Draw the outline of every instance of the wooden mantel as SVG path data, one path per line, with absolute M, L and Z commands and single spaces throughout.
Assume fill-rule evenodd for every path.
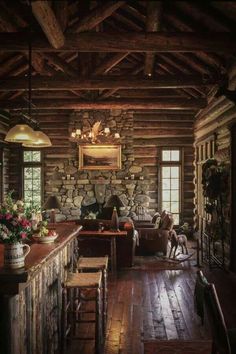
M 73 265 L 73 261 L 77 243 L 77 236 L 82 226 L 72 224 L 59 224 L 56 228 L 59 235 L 56 241 L 50 244 L 44 244 L 32 243 L 30 252 L 25 261 L 25 268 L 17 270 L 8 270 L 3 267 L 3 245 L 0 246 L 0 346 L 1 353 L 8 354 L 29 354 L 36 353 L 41 354 L 48 353 L 53 354 L 59 352 L 61 336 L 61 319 L 62 287 L 67 271 L 71 269 Z

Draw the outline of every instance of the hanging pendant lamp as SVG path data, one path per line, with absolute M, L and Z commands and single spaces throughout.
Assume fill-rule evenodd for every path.
M 48 147 L 52 145 L 52 144 L 49 138 L 46 134 L 39 130 L 33 130 L 28 124 L 22 123 L 24 124 L 18 124 L 9 130 L 5 138 L 5 141 L 15 143 L 21 143 L 25 147 L 37 148 Z M 24 119 L 25 120 L 32 123 L 36 123 L 31 117 L 31 111 L 32 91 L 31 87 L 32 71 L 32 57 L 31 34 L 31 23 L 29 27 L 30 33 L 29 47 L 28 60 L 29 64 L 28 79 L 28 85 L 29 83 L 28 92 L 29 96 L 28 101 L 28 110 L 29 116 L 23 115 Z M 30 5 L 31 7 L 31 2 Z M 32 12 L 32 8 L 31 11 Z
M 34 132 L 32 128 L 26 124 L 17 124 L 9 130 L 5 138 L 5 141 L 15 143 L 26 143 L 31 141 L 34 140 Z
M 39 148 L 48 147 L 52 146 L 52 144 L 49 138 L 46 134 L 41 131 L 34 131 L 33 134 L 33 139 L 24 143 L 23 144 L 24 147 L 28 147 Z

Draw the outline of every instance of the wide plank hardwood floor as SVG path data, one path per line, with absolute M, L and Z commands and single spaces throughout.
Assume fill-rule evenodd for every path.
M 199 319 L 194 312 L 194 296 L 195 276 L 196 268 L 190 265 L 196 261 L 186 262 L 183 266 L 183 270 L 157 270 L 150 267 L 147 269 L 128 269 L 117 272 L 117 278 L 109 275 L 108 294 L 109 299 L 108 308 L 108 318 L 106 340 L 104 348 L 104 354 L 143 354 L 143 340 L 152 339 L 205 339 L 209 338 L 209 330 L 201 325 Z M 73 345 L 73 350 L 69 350 L 68 354 L 76 353 L 89 354 L 93 354 L 93 343 L 84 341 L 84 343 L 75 341 Z M 91 331 L 91 327 L 87 331 Z

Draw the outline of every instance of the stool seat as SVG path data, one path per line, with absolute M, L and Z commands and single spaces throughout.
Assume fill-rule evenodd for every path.
M 77 287 L 81 289 L 82 288 L 100 288 L 101 284 L 102 277 L 102 273 L 100 272 L 95 272 L 93 273 L 69 273 L 67 279 L 65 283 L 65 287 L 68 288 L 77 288 Z
M 108 256 L 104 256 L 106 257 L 80 257 L 77 263 L 77 268 L 78 270 L 83 269 L 98 269 L 100 270 L 107 269 L 108 265 Z

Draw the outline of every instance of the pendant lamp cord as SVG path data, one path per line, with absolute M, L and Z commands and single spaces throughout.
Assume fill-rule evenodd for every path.
M 32 31 L 31 26 L 32 28 L 32 9 L 31 0 L 29 2 L 30 7 L 30 11 L 29 30 L 29 40 L 28 51 L 29 49 L 28 56 L 29 65 L 28 70 L 28 91 L 29 89 L 28 96 L 28 111 L 30 119 L 31 117 L 31 113 L 32 95 L 32 56 Z

